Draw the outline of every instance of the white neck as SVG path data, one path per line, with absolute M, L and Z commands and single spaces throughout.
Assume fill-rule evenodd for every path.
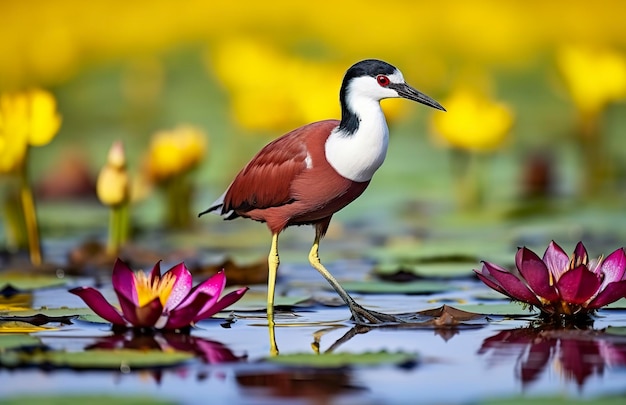
M 389 133 L 385 117 L 378 101 L 371 98 L 354 96 L 347 100 L 352 111 L 358 111 L 359 121 L 359 126 L 356 132 L 352 134 L 345 134 L 337 128 L 331 134 L 326 141 L 325 150 L 327 161 L 342 177 L 358 182 L 370 181 L 376 170 L 382 165 L 385 158 L 388 146 L 388 139 Z

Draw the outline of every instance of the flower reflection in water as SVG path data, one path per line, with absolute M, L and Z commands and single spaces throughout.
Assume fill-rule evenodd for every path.
M 225 345 L 219 342 L 205 339 L 187 334 L 177 333 L 162 333 L 158 332 L 150 333 L 137 333 L 132 330 L 122 334 L 116 334 L 99 339 L 97 342 L 87 347 L 86 350 L 95 349 L 108 349 L 112 350 L 119 349 L 150 350 L 156 350 L 165 352 L 172 351 L 181 351 L 195 354 L 200 359 L 205 363 L 210 364 L 230 363 L 234 362 L 245 361 L 246 356 L 237 356 Z
M 568 329 L 530 328 L 521 328 L 502 331 L 484 340 L 478 354 L 488 356 L 488 364 L 492 366 L 509 362 L 511 357 L 516 357 L 515 369 L 516 377 L 526 386 L 536 381 L 545 370 L 549 368 L 557 370 L 566 381 L 575 381 L 578 387 L 582 388 L 588 378 L 595 376 L 601 377 L 607 369 L 618 367 L 626 367 L 626 339 L 608 335 L 600 331 L 591 329 L 585 330 Z

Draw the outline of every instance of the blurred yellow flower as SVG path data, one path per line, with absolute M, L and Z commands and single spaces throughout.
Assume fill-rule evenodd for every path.
M 490 99 L 485 95 L 476 91 L 467 89 L 458 89 L 443 102 L 447 110 L 446 114 L 432 114 L 432 125 L 435 131 L 449 146 L 465 150 L 481 152 L 486 152 L 494 150 L 501 146 L 505 140 L 513 124 L 514 116 L 510 108 L 503 103 Z
M 324 62 L 294 56 L 272 44 L 257 39 L 238 37 L 222 41 L 207 56 L 207 64 L 228 91 L 235 122 L 244 129 L 265 131 L 288 130 L 310 122 L 340 117 L 340 109 L 338 93 L 347 65 Z M 386 103 L 384 109 L 392 117 L 396 117 L 402 110 L 401 103 Z
M 56 101 L 53 95 L 45 90 L 33 89 L 21 92 L 7 93 L 0 94 L 0 172 L 4 173 L 16 171 L 23 166 L 28 146 L 43 146 L 50 142 L 59 130 L 61 123 L 61 118 L 56 109 Z
M 584 114 L 596 115 L 611 102 L 626 98 L 626 55 L 610 49 L 602 49 L 579 46 L 564 46 L 557 52 L 557 64 L 572 98 L 578 109 Z
M 182 125 L 170 130 L 160 131 L 154 134 L 151 140 L 146 163 L 148 176 L 153 181 L 157 183 L 163 182 L 190 171 L 198 165 L 202 160 L 205 154 L 207 146 L 207 140 L 206 135 L 203 131 L 196 127 L 188 125 Z
M 126 169 L 126 161 L 124 149 L 120 140 L 113 144 L 108 153 L 107 161 L 98 176 L 96 189 L 98 198 L 103 204 L 113 207 L 128 203 L 130 196 L 130 182 L 128 173 Z

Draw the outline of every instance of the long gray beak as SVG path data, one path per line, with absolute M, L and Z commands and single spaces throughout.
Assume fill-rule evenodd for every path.
M 400 84 L 392 83 L 388 87 L 395 90 L 401 97 L 426 105 L 439 110 L 446 111 L 446 110 L 443 106 L 433 99 L 417 90 L 405 83 Z

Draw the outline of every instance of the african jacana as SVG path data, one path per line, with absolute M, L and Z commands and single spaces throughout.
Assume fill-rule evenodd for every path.
M 315 239 L 309 254 L 309 262 L 333 287 L 349 307 L 356 323 L 400 322 L 396 317 L 368 310 L 356 303 L 321 263 L 318 254 L 319 242 L 327 231 L 332 215 L 346 206 L 361 195 L 384 160 L 387 152 L 389 132 L 379 100 L 389 98 L 405 98 L 445 111 L 439 103 L 408 85 L 397 68 L 380 60 L 369 59 L 358 62 L 349 68 L 344 76 L 339 95 L 342 115 L 341 120 L 329 120 L 312 123 L 291 131 L 265 146 L 238 174 L 222 196 L 200 215 L 214 211 L 228 220 L 243 217 L 266 223 L 272 234 L 272 239 L 268 262 L 269 267 L 267 309 L 268 319 L 273 325 L 273 307 L 276 277 L 279 264 L 278 235 L 288 226 L 309 224 L 315 226 Z

